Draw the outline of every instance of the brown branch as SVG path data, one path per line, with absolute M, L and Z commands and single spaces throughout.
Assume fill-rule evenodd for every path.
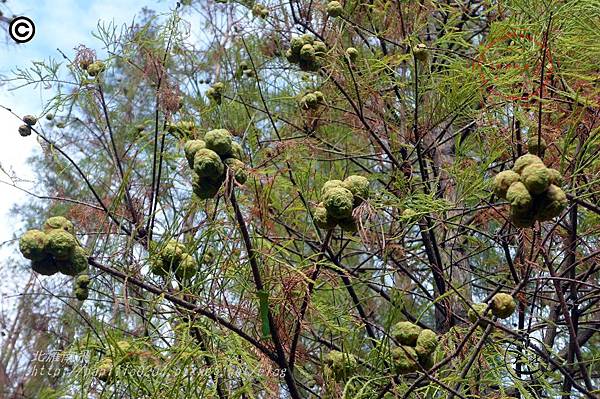
M 240 208 L 237 202 L 233 186 L 230 190 L 229 198 L 234 210 L 236 220 L 242 236 L 247 253 L 253 277 L 257 292 L 263 291 L 264 287 L 260 273 L 256 252 L 253 248 L 245 220 Z M 274 321 L 270 307 L 267 307 L 267 315 L 271 337 L 277 353 L 276 361 L 280 368 L 285 370 L 285 380 L 289 390 L 290 394 L 293 399 L 300 399 L 301 397 L 299 393 L 293 376 L 293 372 L 289 367 L 281 340 L 279 334 L 279 330 Z
M 276 363 L 278 363 L 278 357 L 264 345 L 254 338 L 230 322 L 211 312 L 202 307 L 189 302 L 182 299 L 173 294 L 153 285 L 144 282 L 109 266 L 103 265 L 92 258 L 88 258 L 88 262 L 91 266 L 99 269 L 122 281 L 125 284 L 132 284 L 158 296 L 162 296 L 174 305 L 182 309 L 186 309 L 194 314 L 198 314 L 216 322 L 222 326 L 236 334 L 248 342 Z

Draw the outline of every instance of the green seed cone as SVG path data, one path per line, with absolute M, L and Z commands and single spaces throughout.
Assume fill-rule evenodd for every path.
M 207 148 L 197 150 L 194 157 L 194 172 L 201 178 L 209 178 L 215 181 L 222 177 L 224 173 L 224 165 L 217 153 Z
M 501 319 L 505 319 L 511 316 L 514 312 L 516 307 L 516 303 L 511 295 L 503 293 L 499 293 L 494 295 L 491 301 L 491 305 L 490 305 L 493 315 Z
M 353 47 L 350 47 L 346 49 L 345 53 L 348 58 L 349 59 L 354 62 L 355 61 L 358 59 L 359 54 L 357 49 Z
M 348 378 L 352 375 L 355 370 L 357 366 L 357 361 L 354 355 L 346 353 L 341 352 L 336 350 L 331 350 L 328 354 L 324 356 L 324 362 L 327 367 L 331 370 L 336 381 L 340 381 Z
M 32 270 L 40 274 L 45 275 L 55 275 L 58 271 L 58 267 L 54 259 L 47 257 L 37 261 L 32 261 L 31 264 Z
M 393 362 L 394 367 L 397 373 L 401 374 L 405 374 L 417 371 L 418 369 L 418 356 L 414 348 L 410 346 L 401 346 L 395 348 L 391 351 Z
M 214 198 L 218 192 L 223 182 L 222 178 L 215 180 L 208 178 L 200 178 L 194 174 L 193 179 L 192 186 L 194 194 L 200 199 L 203 200 L 207 199 Z
M 402 345 L 414 346 L 417 344 L 417 340 L 422 330 L 420 327 L 408 321 L 402 321 L 397 323 L 392 327 L 391 332 L 392 337 L 396 340 Z
M 331 17 L 334 18 L 341 16 L 343 13 L 343 7 L 339 1 L 330 1 L 327 5 L 326 10 L 327 14 Z
M 531 154 L 533 154 L 539 156 L 543 156 L 544 153 L 547 146 L 546 142 L 542 137 L 540 140 L 539 136 L 535 135 L 529 138 L 527 142 L 527 151 Z
M 488 307 L 486 303 L 475 303 L 471 305 L 472 309 L 470 307 L 468 310 L 468 318 L 472 323 L 476 323 L 479 319 L 479 316 L 490 318 L 491 314 L 489 310 L 484 314 L 484 312 Z M 486 328 L 489 323 L 486 321 L 482 321 L 479 326 L 482 328 Z
M 524 168 L 532 164 L 538 163 L 539 164 L 543 164 L 543 162 L 538 156 L 531 154 L 525 154 L 516 160 L 512 170 L 517 173 L 520 174 Z
M 65 261 L 72 258 L 78 245 L 78 243 L 74 236 L 66 231 L 61 229 L 50 230 L 47 234 L 48 242 L 46 248 L 47 252 L 57 260 L 61 260 Z
M 74 293 L 75 297 L 80 301 L 84 301 L 84 300 L 88 299 L 89 294 L 89 290 L 87 288 L 79 287 L 77 288 L 75 288 Z
M 554 185 L 550 185 L 547 190 L 538 197 L 536 201 L 536 212 L 535 216 L 537 220 L 544 221 L 550 220 L 560 215 L 568 205 L 568 201 L 565 192 L 560 188 Z
M 71 257 L 65 260 L 57 260 L 56 262 L 60 273 L 71 276 L 75 276 L 80 273 L 84 272 L 88 267 L 88 256 L 85 250 L 80 246 L 76 246 Z
M 531 209 L 533 204 L 533 200 L 531 195 L 524 184 L 520 182 L 516 182 L 511 185 L 507 191 L 506 198 L 511 204 L 512 208 L 521 213 L 527 212 Z
M 206 133 L 204 137 L 204 141 L 207 148 L 213 151 L 219 155 L 219 156 L 224 157 L 231 154 L 232 148 L 232 135 L 228 130 L 224 129 L 214 129 Z
M 206 148 L 206 143 L 202 140 L 188 140 L 184 145 L 184 152 L 190 168 L 193 168 L 194 164 L 194 159 L 195 155 L 198 150 Z
M 347 189 L 353 194 L 354 198 L 354 205 L 355 207 L 361 204 L 365 200 L 369 199 L 369 183 L 368 179 L 362 176 L 356 175 L 350 175 L 343 181 L 342 186 Z
M 100 380 L 105 382 L 109 382 L 114 378 L 115 374 L 115 366 L 113 361 L 111 357 L 106 357 L 99 362 L 97 366 L 95 376 Z
M 335 220 L 328 215 L 327 210 L 321 202 L 314 210 L 314 221 L 317 227 L 328 230 L 335 228 L 336 224 L 337 224 Z
M 235 180 L 240 184 L 244 185 L 247 180 L 247 173 L 245 168 L 245 164 L 241 161 L 237 159 L 233 158 L 228 158 L 224 160 L 224 164 L 233 172 Z
M 76 279 L 75 283 L 76 287 L 88 288 L 91 282 L 90 276 L 86 274 L 82 274 L 84 275 L 79 275 Z
M 345 219 L 351 217 L 354 201 L 352 193 L 348 190 L 342 187 L 333 187 L 324 194 L 322 198 L 324 206 L 331 217 L 337 220 Z
M 557 170 L 552 168 L 548 168 L 548 172 L 550 176 L 550 184 L 560 187 L 563 183 L 563 179 L 561 173 Z
M 321 191 L 321 195 L 323 196 L 328 190 L 334 187 L 343 187 L 343 181 L 341 180 L 329 180 L 323 184 Z
M 416 344 L 416 351 L 419 356 L 419 358 L 424 357 L 433 353 L 437 347 L 439 342 L 439 339 L 437 335 L 434 331 L 427 329 L 423 329 L 420 333 L 417 339 Z
M 512 170 L 506 170 L 508 171 L 503 171 L 497 174 L 494 179 L 494 192 L 499 198 L 506 199 L 506 193 L 509 187 L 514 183 L 520 181 L 520 175 Z
M 244 154 L 243 147 L 239 144 L 236 142 L 232 142 L 232 148 L 230 156 L 230 158 L 234 158 L 239 160 L 242 161 L 244 160 Z
M 545 191 L 548 187 L 550 183 L 550 174 L 547 168 L 542 164 L 533 164 L 526 167 L 522 170 L 521 176 L 521 180 L 531 195 L 536 195 L 540 194 Z
M 419 43 L 412 48 L 413 52 L 414 55 L 416 59 L 422 62 L 426 61 L 428 59 L 428 55 L 427 46 L 423 43 Z
M 71 234 L 74 234 L 74 227 L 72 223 L 66 218 L 62 216 L 54 216 L 47 219 L 45 223 L 43 228 L 46 232 L 57 229 L 62 229 L 66 231 Z
M 46 252 L 46 248 L 48 243 L 48 239 L 46 234 L 42 231 L 33 229 L 28 231 L 22 235 L 19 241 L 19 247 L 20 251 L 25 258 L 35 261 L 41 260 L 47 256 Z
M 316 55 L 314 47 L 310 44 L 306 44 L 301 48 L 300 53 L 300 60 L 302 60 L 308 62 L 314 62 L 316 58 Z
M 192 256 L 188 254 L 184 254 L 181 259 L 175 270 L 176 276 L 181 279 L 188 279 L 194 276 L 198 270 L 198 266 L 196 260 Z

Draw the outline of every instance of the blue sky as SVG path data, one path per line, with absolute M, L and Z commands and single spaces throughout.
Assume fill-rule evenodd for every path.
M 24 15 L 33 20 L 36 26 L 36 34 L 32 41 L 18 45 L 8 42 L 0 42 L 0 76 L 9 77 L 14 68 L 25 68 L 35 60 L 62 59 L 57 48 L 69 55 L 73 55 L 73 49 L 80 44 L 96 49 L 101 54 L 100 42 L 91 35 L 100 20 L 120 24 L 130 23 L 144 6 L 162 13 L 174 8 L 176 1 L 172 0 L 28 0 L 8 0 L 2 9 L 5 15 Z M 0 163 L 4 170 L 10 170 L 18 177 L 24 179 L 32 179 L 32 173 L 25 163 L 27 156 L 40 149 L 34 135 L 24 138 L 20 137 L 17 132 L 18 126 L 23 123 L 17 118 L 0 108 L 0 133 L 2 137 L 0 148 Z M 38 114 L 42 110 L 44 102 L 51 97 L 51 90 L 38 89 L 34 90 L 29 88 L 12 91 L 6 85 L 0 88 L 0 104 L 11 108 L 16 114 Z M 0 176 L 0 244 L 12 239 L 15 230 L 22 228 L 17 220 L 8 214 L 13 203 L 27 201 L 27 196 L 21 191 L 2 183 L 9 180 L 3 172 Z M 7 248 L 3 246 L 0 250 L 0 258 L 4 263 L 16 247 Z M 35 186 L 35 182 L 22 185 L 39 193 Z

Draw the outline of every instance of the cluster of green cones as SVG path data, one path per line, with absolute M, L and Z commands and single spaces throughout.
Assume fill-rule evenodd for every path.
M 221 104 L 222 100 L 223 93 L 225 89 L 225 85 L 221 82 L 217 82 L 207 89 L 206 94 L 206 95 L 209 99 L 217 104 Z
M 217 193 L 225 180 L 227 170 L 231 173 L 237 183 L 242 184 L 246 183 L 247 177 L 246 166 L 242 160 L 243 152 L 241 145 L 233 141 L 232 136 L 228 130 L 224 129 L 216 129 L 210 131 L 205 134 L 203 140 L 196 139 L 187 141 L 184 146 L 185 155 L 189 165 L 193 172 L 192 180 L 193 190 L 197 197 L 201 199 L 206 199 L 214 197 Z
M 256 2 L 252 8 L 252 13 L 254 17 L 258 17 L 264 19 L 268 17 L 269 13 L 269 11 L 267 7 L 261 4 L 257 3 Z
M 74 286 L 74 295 L 79 301 L 83 301 L 87 299 L 89 295 L 89 286 L 91 282 L 89 275 L 85 274 L 77 276 Z
M 328 3 L 326 7 L 326 11 L 328 15 L 329 16 L 333 18 L 340 17 L 343 13 L 343 7 L 341 3 L 339 1 L 333 0 Z
M 434 363 L 434 354 L 438 346 L 439 338 L 435 332 L 431 330 L 422 328 L 408 321 L 403 321 L 395 324 L 391 330 L 391 335 L 397 344 L 391 351 L 393 370 L 399 374 L 405 374 L 417 371 L 421 369 L 430 369 Z M 358 365 L 357 359 L 353 354 L 332 350 L 324 356 L 323 360 L 324 368 L 324 375 L 333 377 L 337 382 L 349 378 L 356 372 Z
M 414 55 L 417 60 L 422 62 L 426 61 L 428 57 L 427 46 L 423 43 L 418 43 L 412 47 L 412 50 Z
M 400 374 L 405 374 L 417 371 L 421 367 L 425 369 L 430 369 L 434 363 L 434 354 L 439 342 L 437 334 L 433 331 L 428 329 L 424 329 L 408 321 L 402 321 L 395 324 L 391 330 L 391 335 L 398 344 L 391 352 L 395 371 Z
M 359 56 L 359 53 L 357 49 L 353 47 L 349 47 L 345 50 L 345 54 L 348 59 L 353 62 L 357 60 Z
M 317 71 L 321 65 L 321 58 L 327 53 L 327 48 L 324 42 L 315 39 L 313 35 L 309 34 L 305 34 L 301 36 L 292 38 L 289 49 L 285 53 L 286 58 L 290 63 L 297 64 L 302 71 Z
M 353 217 L 353 210 L 365 200 L 369 199 L 369 182 L 367 178 L 357 175 L 352 175 L 347 177 L 344 181 L 338 180 L 329 180 L 323 186 L 321 192 L 321 197 L 322 201 L 314 210 L 314 221 L 317 226 L 324 229 L 333 229 L 337 224 L 344 230 L 352 232 L 357 230 L 356 222 Z
M 497 293 L 492 297 L 488 310 L 488 304 L 484 303 L 474 303 L 468 311 L 468 317 L 471 322 L 474 323 L 478 322 L 479 317 L 489 317 L 490 311 L 492 315 L 501 319 L 505 319 L 511 316 L 514 312 L 516 308 L 516 303 L 514 299 L 511 295 L 504 293 Z M 488 323 L 482 322 L 479 326 L 485 327 Z
M 255 76 L 255 73 L 251 66 L 251 64 L 246 61 L 242 61 L 238 64 L 237 73 L 237 77 L 241 77 L 244 76 L 248 78 L 251 78 Z
M 340 381 L 350 378 L 355 371 L 358 365 L 357 359 L 353 354 L 341 352 L 342 351 L 332 350 L 325 355 L 323 359 L 325 376 L 332 376 L 336 381 Z
M 117 373 L 117 367 L 122 366 L 139 361 L 140 355 L 142 353 L 141 349 L 136 346 L 136 344 L 126 340 L 122 340 L 115 342 L 110 342 L 105 353 L 105 356 L 100 360 L 96 366 L 95 377 L 101 381 L 110 382 L 114 379 Z
M 537 135 L 533 135 L 528 138 L 527 143 L 527 152 L 531 154 L 537 155 L 539 157 L 543 158 L 543 156 L 547 147 L 547 144 L 543 137 Z
M 79 65 L 82 70 L 85 70 L 90 77 L 95 77 L 99 75 L 105 71 L 106 67 L 103 61 L 99 60 L 94 60 L 90 58 L 87 58 L 79 60 Z
M 18 131 L 21 137 L 26 137 L 30 135 L 32 130 L 31 128 L 37 123 L 37 118 L 31 115 L 25 115 L 22 120 L 26 124 L 19 126 Z
M 314 91 L 306 94 L 300 99 L 300 104 L 301 108 L 308 110 L 309 109 L 316 109 L 319 105 L 324 103 L 325 97 L 324 99 L 324 94 L 320 91 Z
M 161 247 L 155 244 L 151 245 L 150 266 L 150 271 L 154 274 L 160 276 L 167 276 L 172 272 L 180 279 L 191 279 L 198 271 L 199 265 L 193 255 L 187 251 L 186 246 L 174 239 L 170 239 L 165 246 Z M 214 259 L 214 252 L 209 248 L 204 254 L 201 263 L 204 264 L 210 264 Z
M 513 168 L 499 173 L 494 179 L 494 191 L 497 196 L 510 202 L 511 207 L 510 212 L 511 219 L 515 226 L 524 228 L 533 226 L 536 221 L 546 221 L 560 215 L 567 205 L 567 198 L 565 192 L 559 187 L 562 183 L 562 176 L 557 170 L 546 167 L 543 162 L 538 156 L 531 154 L 526 154 L 517 159 Z
M 194 257 L 186 251 L 185 245 L 180 243 L 176 240 L 172 239 L 163 247 L 155 251 L 151 258 L 151 267 L 150 269 L 153 274 L 161 276 L 166 276 L 173 271 L 177 277 L 181 279 L 191 278 L 195 275 L 198 269 L 197 263 Z
M 33 271 L 43 275 L 52 275 L 59 272 L 66 275 L 74 276 L 86 270 L 88 263 L 88 256 L 85 250 L 80 246 L 78 241 L 74 235 L 74 226 L 69 220 L 61 216 L 50 217 L 44 224 L 43 230 L 32 229 L 28 231 L 21 236 L 19 243 L 20 251 L 25 258 L 31 260 L 31 266 Z

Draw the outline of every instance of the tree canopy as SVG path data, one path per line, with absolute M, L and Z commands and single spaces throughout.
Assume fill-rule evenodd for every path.
M 31 110 L 17 133 L 40 144 L 41 151 L 30 159 L 39 187 L 29 200 L 14 209 L 29 228 L 14 233 L 26 284 L 1 346 L 0 381 L 5 397 L 76 398 L 520 398 L 597 397 L 600 393 L 599 305 L 600 163 L 599 109 L 600 5 L 596 0 L 416 1 L 180 1 L 168 15 L 146 10 L 126 27 L 101 22 L 91 40 L 55 59 L 16 69 L 7 84 L 49 86 L 55 95 L 43 109 Z

